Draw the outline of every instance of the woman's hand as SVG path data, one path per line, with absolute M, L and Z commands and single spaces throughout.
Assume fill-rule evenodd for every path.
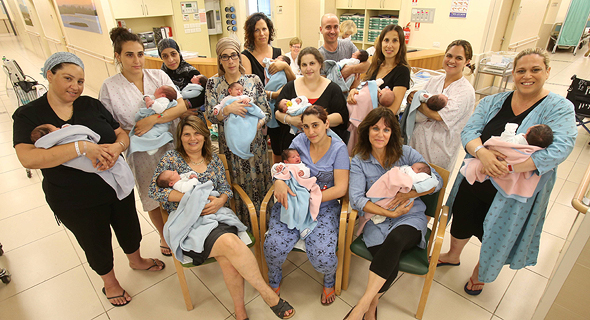
M 112 159 L 108 164 L 108 168 L 112 168 L 118 159 L 123 149 L 122 145 L 118 143 L 113 143 L 115 144 L 101 144 L 100 147 L 110 155 L 111 155 Z
M 212 196 L 209 196 L 208 198 L 210 202 L 205 205 L 201 213 L 202 216 L 216 213 L 225 203 L 225 201 L 221 198 L 216 197 Z
M 414 94 L 418 91 L 416 90 L 413 91 L 409 93 L 409 96 L 408 94 L 406 101 L 407 99 L 407 104 L 411 104 L 412 103 Z
M 411 198 L 413 198 L 407 193 L 397 192 L 396 196 L 388 203 L 387 209 L 391 210 L 393 209 L 402 203 L 406 202 Z
M 78 142 L 81 152 L 86 152 L 86 157 L 92 161 L 93 166 L 100 171 L 106 170 L 110 168 L 109 164 L 113 161 L 113 156 L 110 154 L 100 146 L 94 143 L 85 141 Z
M 493 178 L 501 176 L 508 173 L 507 164 L 504 160 L 506 157 L 505 155 L 495 150 L 491 150 L 484 147 L 477 151 L 477 157 L 482 163 L 483 167 L 481 171 L 482 174 L 488 175 Z
M 241 101 L 235 101 L 228 105 L 223 108 L 223 115 L 235 114 L 244 118 L 247 113 L 247 109 L 245 108 L 248 104 L 245 104 Z
M 349 92 L 347 99 L 347 103 L 352 104 L 357 104 L 357 103 L 354 96 L 360 92 L 356 89 L 351 89 Z
M 271 62 L 269 69 L 268 69 L 270 74 L 273 75 L 278 72 L 286 69 L 291 67 L 285 62 L 283 61 L 276 61 L 272 63 Z
M 407 214 L 413 206 L 414 202 L 415 201 L 409 200 L 405 200 L 405 201 L 400 203 L 400 204 L 395 210 L 387 212 L 387 216 L 392 218 L 396 218 L 401 216 Z
M 278 202 L 282 204 L 285 209 L 288 209 L 288 193 L 292 196 L 296 196 L 293 192 L 287 185 L 284 181 L 280 180 L 276 180 L 274 185 L 275 187 L 274 194 L 277 199 Z
M 138 121 L 135 125 L 135 130 L 134 128 L 135 135 L 140 136 L 141 136 L 150 130 L 157 122 L 158 117 L 156 115 L 152 115 Z

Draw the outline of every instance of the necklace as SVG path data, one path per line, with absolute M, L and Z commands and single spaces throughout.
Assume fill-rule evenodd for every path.
M 191 159 L 190 163 L 193 165 L 197 166 L 202 164 L 203 163 L 205 159 L 203 158 L 200 162 L 196 163 Z

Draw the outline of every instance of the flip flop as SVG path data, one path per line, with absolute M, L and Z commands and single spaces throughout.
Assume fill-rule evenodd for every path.
M 125 298 L 125 302 L 126 301 L 124 304 L 115 304 L 109 301 L 114 307 L 119 307 L 127 305 L 127 304 L 132 301 L 126 300 L 125 296 L 126 292 L 125 289 L 122 294 L 118 296 L 109 297 L 105 297 L 109 300 L 112 299 L 121 298 Z M 106 296 L 106 291 L 104 287 L 102 289 L 103 294 Z
M 165 253 L 161 250 L 160 250 L 162 255 L 169 257 L 172 256 L 172 253 Z M 160 248 L 163 249 L 171 250 L 168 246 L 164 246 L 160 245 Z
M 459 263 L 454 263 L 444 262 L 440 260 L 438 260 L 437 267 L 446 266 L 458 266 L 460 265 L 460 261 Z
M 328 294 L 325 287 L 323 287 L 323 295 L 326 299 L 327 301 L 330 296 L 335 294 L 335 288 Z M 330 302 L 328 302 L 324 303 L 322 300 L 322 295 L 320 295 L 320 301 L 322 305 L 327 306 L 332 304 L 335 300 L 335 299 Z
M 273 290 L 280 298 L 280 286 L 275 289 L 273 289 Z M 272 289 L 272 287 L 270 288 Z
M 162 271 L 166 266 L 164 262 L 159 260 L 162 264 L 161 267 L 161 269 L 157 270 L 150 270 L 155 267 L 159 267 L 161 266 L 157 264 L 157 260 L 153 258 L 149 258 L 152 260 L 153 264 L 153 265 L 143 270 L 150 271 Z
M 478 290 L 476 290 L 468 289 L 467 287 L 470 281 L 472 287 L 472 289 L 474 285 L 485 285 L 485 283 L 477 282 L 479 283 L 474 283 L 471 278 L 469 278 L 469 282 L 465 284 L 464 289 L 465 292 L 470 295 L 478 295 L 482 292 L 483 288 Z

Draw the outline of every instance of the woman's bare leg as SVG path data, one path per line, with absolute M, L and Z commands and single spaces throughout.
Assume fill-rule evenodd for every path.
M 244 279 L 239 273 L 233 266 L 229 260 L 222 256 L 217 256 L 216 259 L 221 267 L 224 278 L 224 280 L 234 304 L 234 308 L 236 316 L 236 320 L 242 320 L 248 318 L 244 302 Z
M 123 305 L 132 299 L 130 295 L 121 287 L 117 279 L 116 279 L 114 270 L 113 268 L 110 272 L 104 275 L 100 276 L 103 281 L 106 294 L 107 297 L 115 297 L 123 295 L 123 291 L 125 293 L 124 297 L 120 297 L 108 300 L 110 303 L 118 305 Z
M 154 271 L 158 271 L 163 269 L 163 263 L 160 259 L 142 258 L 140 252 L 140 248 L 134 252 L 126 255 L 129 261 L 129 265 L 132 269 L 141 270 Z M 155 262 L 156 266 L 153 266 Z
M 157 208 L 149 211 L 148 213 L 151 221 L 156 228 L 160 236 L 160 246 L 167 247 L 169 248 L 160 248 L 161 252 L 166 255 L 170 255 L 171 254 L 171 250 L 168 246 L 163 236 L 163 228 L 164 224 L 160 209 L 159 207 Z
M 467 289 L 472 290 L 479 290 L 483 289 L 484 285 L 478 280 L 479 268 L 480 265 L 479 262 L 478 262 L 474 269 L 472 274 L 471 277 L 471 282 L 468 282 L 467 287 Z M 474 283 L 473 284 L 473 285 L 470 284 Z
M 374 315 L 374 311 L 377 306 L 379 297 L 382 295 L 378 293 L 387 280 L 370 271 L 369 274 L 367 287 L 363 295 L 352 311 L 349 315 L 347 319 L 352 320 L 358 320 L 363 319 L 364 314 L 370 315 L 370 318 L 365 317 L 365 319 L 371 319 Z M 369 313 L 370 310 L 373 310 L 373 313 Z
M 469 239 L 458 239 L 452 236 L 451 237 L 451 242 L 449 251 L 446 253 L 440 254 L 439 259 L 440 261 L 448 263 L 460 263 L 460 256 L 465 246 L 469 241 Z

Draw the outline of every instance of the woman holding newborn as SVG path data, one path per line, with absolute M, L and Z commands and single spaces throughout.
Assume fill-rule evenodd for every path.
M 402 27 L 392 24 L 384 28 L 375 42 L 375 51 L 369 69 L 366 73 L 364 80 L 370 80 L 383 79 L 384 83 L 380 87 L 381 89 L 388 87 L 393 91 L 395 98 L 392 104 L 386 107 L 390 108 L 397 115 L 406 92 L 410 87 L 410 67 L 406 57 L 407 49 L 404 39 L 404 33 Z M 351 105 L 357 103 L 354 97 L 358 93 L 358 89 L 352 89 L 349 93 L 347 100 Z
M 206 125 L 195 116 L 191 115 L 181 120 L 178 125 L 175 138 L 176 144 L 175 150 L 168 151 L 162 158 L 155 171 L 149 189 L 150 197 L 159 202 L 163 203 L 163 207 L 170 212 L 177 209 L 178 205 L 184 194 L 171 188 L 161 188 L 157 186 L 157 178 L 163 171 L 168 170 L 176 171 L 181 174 L 194 171 L 200 183 L 212 181 L 214 190 L 220 193 L 219 197 L 209 196 L 210 202 L 206 204 L 200 215 L 207 215 L 216 213 L 233 195 L 231 188 L 226 179 L 223 164 L 216 154 L 213 154 L 209 131 Z M 279 318 L 289 318 L 294 315 L 294 309 L 277 295 L 264 281 L 258 267 L 255 257 L 249 249 L 240 239 L 237 235 L 237 228 L 220 222 L 218 226 L 211 231 L 204 241 L 204 250 L 196 255 L 191 256 L 197 265 L 204 262 L 208 258 L 213 257 L 218 261 L 224 275 L 225 282 L 234 302 L 235 311 L 237 319 L 248 319 L 244 303 L 244 280 L 248 281 L 261 295 L 264 300 Z
M 448 99 L 446 106 L 438 111 L 430 110 L 424 102 L 418 107 L 418 111 L 426 116 L 426 120 L 416 123 L 410 140 L 408 144 L 419 152 L 429 162 L 442 167 L 451 172 L 455 164 L 460 144 L 460 137 L 461 131 L 467 122 L 473 110 L 475 102 L 475 92 L 473 87 L 463 75 L 463 70 L 466 66 L 473 72 L 475 66 L 471 64 L 473 53 L 470 43 L 465 40 L 455 40 L 449 44 L 446 50 L 442 68 L 445 70 L 445 75 L 438 76 L 430 78 L 424 89 L 431 94 L 444 94 Z M 408 107 L 413 99 L 415 91 L 407 97 Z
M 169 122 L 177 118 L 187 110 L 179 92 L 177 96 L 177 106 L 170 108 L 162 113 L 149 116 L 136 122 L 135 116 L 140 107 L 145 106 L 143 96 L 153 94 L 161 85 L 175 86 L 170 79 L 162 70 L 152 69 L 143 69 L 145 60 L 143 43 L 136 34 L 130 32 L 124 28 L 113 28 L 110 33 L 114 48 L 115 61 L 120 68 L 121 72 L 105 80 L 99 94 L 99 99 L 127 133 L 133 129 L 136 136 L 141 136 L 150 130 L 155 124 Z M 152 222 L 160 234 L 160 248 L 163 255 L 171 257 L 171 252 L 162 235 L 163 225 L 159 204 L 148 197 L 148 187 L 157 163 L 166 151 L 172 149 L 172 142 L 160 147 L 156 154 L 150 155 L 144 152 L 135 153 L 127 160 L 134 174 L 136 185 L 144 211 L 148 212 Z
M 324 274 L 324 286 L 321 296 L 321 304 L 330 305 L 335 299 L 335 283 L 337 264 L 336 250 L 339 222 L 339 217 L 341 206 L 337 199 L 346 194 L 348 185 L 349 161 L 346 145 L 342 142 L 327 135 L 327 131 L 330 126 L 330 117 L 322 107 L 315 105 L 307 108 L 300 117 L 304 134 L 300 134 L 294 138 L 289 148 L 295 149 L 299 152 L 301 160 L 310 170 L 311 175 L 317 178 L 316 182 L 322 191 L 322 201 L 317 218 L 317 225 L 305 238 L 306 252 L 310 262 L 317 271 Z M 282 276 L 282 266 L 288 254 L 292 249 L 301 236 L 297 229 L 289 229 L 286 224 L 280 221 L 281 206 L 288 208 L 288 194 L 295 195 L 283 180 L 276 180 L 274 192 L 277 202 L 271 209 L 268 232 L 264 245 L 264 253 L 269 269 L 269 278 L 270 286 L 279 293 Z M 304 55 L 300 61 L 305 61 Z
M 376 224 L 370 219 L 365 225 L 363 230 L 365 243 L 373 258 L 371 263 L 367 287 L 363 296 L 349 314 L 346 319 L 376 319 L 377 306 L 379 299 L 389 288 L 397 276 L 399 268 L 399 259 L 402 252 L 417 246 L 424 248 L 426 244 L 424 238 L 427 228 L 427 219 L 424 213 L 426 206 L 419 197 L 434 192 L 442 187 L 442 178 L 432 169 L 439 182 L 437 187 L 419 194 L 414 189 L 407 193 L 398 192 L 387 209 L 377 205 L 366 196 L 367 192 L 378 179 L 394 166 L 411 165 L 426 161 L 417 151 L 402 143 L 400 127 L 395 114 L 388 108 L 376 108 L 371 111 L 359 125 L 359 140 L 354 149 L 351 163 L 349 192 L 351 208 L 358 210 L 360 216 L 370 213 L 387 217 L 384 222 Z M 412 203 L 409 198 L 416 198 Z
M 19 159 L 25 168 L 41 169 L 44 178 L 42 183 L 47 202 L 58 220 L 62 222 L 75 235 L 78 242 L 84 251 L 89 265 L 103 280 L 103 292 L 113 306 L 123 306 L 131 301 L 131 297 L 121 286 L 114 274 L 111 234 L 112 227 L 132 269 L 156 271 L 162 270 L 165 266 L 162 261 L 155 259 L 143 259 L 140 254 L 141 232 L 136 210 L 133 191 L 120 200 L 112 187 L 96 173 L 89 173 L 61 165 L 78 157 L 86 157 L 100 171 L 109 170 L 129 144 L 129 137 L 99 101 L 87 96 L 81 96 L 84 88 L 84 65 L 78 57 L 68 52 L 56 52 L 46 61 L 43 70 L 49 84 L 47 93 L 38 99 L 17 109 L 14 114 L 14 146 Z M 35 127 L 43 124 L 50 124 L 58 128 L 67 125 L 84 125 L 100 135 L 99 144 L 83 141 L 54 146 L 48 149 L 36 148 L 31 141 L 31 133 Z
M 239 51 L 239 43 L 230 37 L 219 39 L 216 48 L 218 63 L 218 77 L 213 77 L 208 80 L 206 91 L 206 102 L 207 106 L 206 115 L 212 124 L 219 124 L 219 148 L 226 156 L 232 168 L 232 181 L 239 184 L 249 196 L 258 211 L 261 201 L 271 185 L 270 165 L 267 153 L 267 143 L 260 129 L 263 123 L 269 121 L 269 105 L 264 92 L 264 86 L 257 76 L 250 74 L 246 74 L 244 69 Z M 213 108 L 229 95 L 228 89 L 235 81 L 243 86 L 243 95 L 247 95 L 252 103 L 258 106 L 267 117 L 259 121 L 257 132 L 250 146 L 250 151 L 254 156 L 248 159 L 243 159 L 231 152 L 227 145 L 224 128 L 224 119 L 231 114 L 244 117 L 247 112 L 246 108 L 247 104 L 240 100 L 232 103 L 224 107 L 222 112 L 215 113 Z M 247 211 L 242 201 L 236 200 L 236 213 L 245 224 L 249 223 Z
M 567 158 L 573 148 L 577 133 L 574 117 L 574 109 L 571 102 L 543 87 L 549 75 L 549 56 L 545 50 L 537 48 L 523 50 L 515 57 L 513 73 L 515 90 L 494 95 L 482 99 L 460 135 L 467 154 L 466 158 L 476 157 L 483 165 L 483 173 L 493 178 L 516 172 L 533 172 L 541 177 L 534 194 L 524 202 L 503 196 L 489 179 L 482 182 L 467 183 L 462 174 L 458 174 L 447 203 L 453 214 L 450 251 L 440 256 L 438 265 L 459 266 L 461 252 L 472 236 L 477 236 L 482 243 L 478 262 L 464 288 L 469 295 L 481 294 L 485 283 L 493 282 L 505 264 L 509 264 L 511 269 L 519 269 L 536 264 L 541 233 L 551 192 L 555 182 L 557 166 Z M 500 136 L 507 123 L 519 124 L 517 133 L 525 133 L 529 127 L 539 124 L 546 124 L 553 130 L 554 141 L 547 148 L 536 151 L 526 161 L 508 167 L 504 155 L 483 145 L 491 136 Z

